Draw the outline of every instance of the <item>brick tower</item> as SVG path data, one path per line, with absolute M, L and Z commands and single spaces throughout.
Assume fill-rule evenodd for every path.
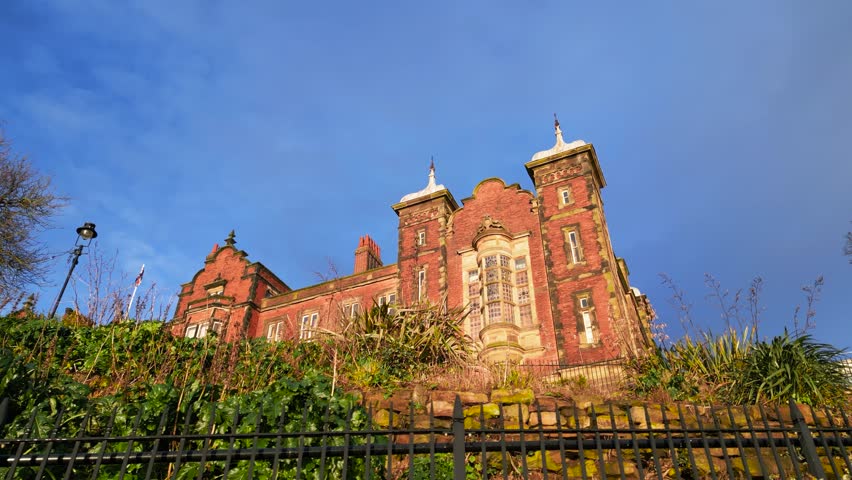
M 447 296 L 448 284 L 446 267 L 447 261 L 446 235 L 448 218 L 459 206 L 449 191 L 442 185 L 436 185 L 434 162 L 431 162 L 427 186 L 422 190 L 406 195 L 392 207 L 399 217 L 398 230 L 399 234 L 398 249 L 399 291 L 401 302 L 405 304 L 412 304 L 422 301 L 439 302 Z
M 619 264 L 613 252 L 603 210 L 601 190 L 606 184 L 593 146 L 582 141 L 564 142 L 558 119 L 555 123 L 556 144 L 551 149 L 536 153 L 525 166 L 536 188 L 543 246 L 554 333 L 557 340 L 557 355 L 561 362 L 592 362 L 619 356 L 631 348 L 635 350 L 638 334 L 636 321 L 631 321 L 626 302 L 628 291 L 619 279 Z

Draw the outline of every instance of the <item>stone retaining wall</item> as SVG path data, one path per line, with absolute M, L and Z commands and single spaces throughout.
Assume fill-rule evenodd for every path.
M 467 392 L 403 390 L 388 398 L 375 394 L 362 395 L 363 403 L 371 412 L 377 427 L 399 429 L 451 428 L 456 395 L 460 398 L 467 441 L 489 438 L 489 430 L 499 431 L 504 441 L 535 438 L 583 440 L 596 439 L 623 439 L 618 451 L 612 448 L 547 449 L 543 456 L 540 448 L 533 448 L 524 459 L 509 459 L 510 464 L 524 464 L 529 470 L 547 470 L 564 473 L 568 478 L 602 478 L 606 476 L 634 478 L 659 470 L 666 476 L 688 473 L 687 478 L 709 476 L 712 472 L 724 476 L 750 476 L 754 478 L 776 478 L 782 471 L 799 479 L 808 466 L 801 460 L 799 450 L 787 446 L 798 441 L 794 414 L 789 406 L 719 406 L 683 404 L 662 405 L 578 402 L 543 396 L 536 397 L 531 390 L 493 390 L 490 394 Z M 851 469 L 852 447 L 842 450 L 822 441 L 852 442 L 852 425 L 844 414 L 798 405 L 798 409 L 816 439 L 816 451 L 828 478 L 848 478 Z M 452 438 L 435 435 L 407 433 L 395 436 L 394 443 L 446 442 Z M 497 468 L 508 461 L 497 452 L 484 455 L 485 462 Z M 697 438 L 689 448 L 672 448 L 667 439 Z M 726 448 L 713 447 L 719 442 L 726 442 Z

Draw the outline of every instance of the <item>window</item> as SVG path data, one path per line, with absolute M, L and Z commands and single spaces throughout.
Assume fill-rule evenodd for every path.
M 480 275 L 478 269 L 468 270 L 467 279 L 468 277 L 468 283 L 469 315 L 468 314 L 470 329 L 469 328 L 470 337 L 475 341 L 479 341 L 479 334 L 482 328 L 482 309 L 481 300 L 482 288 L 480 282 Z
M 418 271 L 418 295 L 417 297 L 418 301 L 422 301 L 426 294 L 426 272 L 425 268 Z
M 469 271 L 468 272 L 468 282 L 470 283 L 474 283 L 479 282 L 479 270 L 471 270 Z
M 302 316 L 300 328 L 300 340 L 308 340 L 312 339 L 317 325 L 318 319 L 318 313 L 310 313 Z
M 391 292 L 383 295 L 380 295 L 377 299 L 378 305 L 381 306 L 385 305 L 389 305 L 388 313 L 392 315 L 395 313 L 395 309 L 390 306 L 396 305 L 396 296 L 395 292 Z
M 591 300 L 588 295 L 583 295 L 578 297 L 578 301 L 580 320 L 578 323 L 578 332 L 580 344 L 592 345 L 598 343 L 598 329 Z
M 516 285 L 527 285 L 528 283 L 528 276 L 526 271 L 524 271 L 516 273 Z
M 224 287 L 223 286 L 219 286 L 219 287 L 212 288 L 208 290 L 208 296 L 218 296 L 223 295 L 224 291 Z
M 519 257 L 515 259 L 515 269 L 516 271 L 525 270 L 527 267 L 526 258 L 524 257 Z
M 416 242 L 418 246 L 425 246 L 426 244 L 426 233 L 425 229 L 417 232 L 417 242 Z
M 518 303 L 521 304 L 525 304 L 529 303 L 530 299 L 529 293 L 529 289 L 528 285 L 523 287 L 519 287 L 518 290 Z
M 486 256 L 484 260 L 484 266 L 486 269 L 497 266 L 497 257 L 496 255 L 492 255 L 490 256 Z
M 356 302 L 351 303 L 344 305 L 344 318 L 353 318 L 357 317 L 360 313 L 360 304 Z
M 559 190 L 559 197 L 560 205 L 567 205 L 572 203 L 571 191 L 569 187 L 564 187 Z
M 569 256 L 573 264 L 577 264 L 583 261 L 583 256 L 578 234 L 576 230 L 570 230 L 566 231 L 567 247 L 568 245 Z
M 267 328 L 267 332 L 266 337 L 268 341 L 277 341 L 281 339 L 283 334 L 284 328 L 284 324 L 283 320 L 278 322 L 270 323 Z
M 493 323 L 498 322 L 502 318 L 501 311 L 501 303 L 489 303 L 487 309 L 488 313 L 488 317 L 489 323 Z
M 486 301 L 492 301 L 499 300 L 499 291 L 500 283 L 493 283 L 495 284 L 490 284 L 486 286 Z
M 380 295 L 377 299 L 379 306 L 386 305 L 392 305 L 396 303 L 396 293 L 386 293 L 388 294 Z
M 279 292 L 275 289 L 271 287 L 267 287 L 266 293 L 265 294 L 265 298 L 273 297 L 274 296 L 279 294 L 281 292 Z
M 513 293 L 512 295 L 513 289 L 511 283 L 502 283 L 502 299 L 508 301 L 513 301 Z
M 584 336 L 583 343 L 591 344 L 595 343 L 594 330 L 592 321 L 591 312 L 585 310 L 582 314 L 584 331 L 583 330 Z
M 191 325 L 187 327 L 185 334 L 185 338 L 205 338 L 210 330 L 218 334 L 221 331 L 222 323 L 218 321 L 212 320 L 212 321 Z
M 513 263 L 513 259 L 506 255 L 490 255 L 483 258 L 485 284 L 484 289 L 486 305 L 487 323 L 506 322 L 514 322 L 514 302 L 513 273 L 510 267 Z
M 196 338 L 196 336 L 198 329 L 198 325 L 191 325 L 189 326 L 188 326 L 185 333 L 185 337 L 188 338 Z

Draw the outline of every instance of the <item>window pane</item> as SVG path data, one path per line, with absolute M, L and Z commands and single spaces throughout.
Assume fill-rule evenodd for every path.
M 527 268 L 526 259 L 525 257 L 520 257 L 515 259 L 515 270 L 524 270 Z
M 471 338 L 475 341 L 479 341 L 479 333 L 482 327 L 481 318 L 478 314 L 477 316 L 470 316 L 470 334 Z
M 509 302 L 513 301 L 512 288 L 511 284 L 505 283 L 503 283 L 502 286 L 503 300 L 509 301 Z
M 486 256 L 484 260 L 485 267 L 488 268 L 497 266 L 497 258 L 496 254 L 491 256 Z
M 395 304 L 396 302 L 396 298 L 395 293 L 392 293 L 388 295 L 388 303 L 391 304 Z
M 510 259 L 508 256 L 502 255 L 500 257 L 500 265 L 503 267 L 509 267 L 510 263 Z
M 197 330 L 197 325 L 192 325 L 188 327 L 187 328 L 185 336 L 188 338 L 195 338 Z
M 528 278 L 527 273 L 528 272 L 524 271 L 522 272 L 518 272 L 516 275 L 516 284 L 519 285 L 526 285 L 528 282 Z
M 518 303 L 521 304 L 525 304 L 529 303 L 530 298 L 529 297 L 529 287 L 520 287 L 518 290 Z
M 499 321 L 501 317 L 501 303 L 492 303 L 487 306 L 489 323 L 493 323 Z
M 472 283 L 474 282 L 478 282 L 479 280 L 479 271 L 477 270 L 470 270 L 468 273 L 468 282 Z
M 511 323 L 514 323 L 514 307 L 510 304 L 503 304 L 504 317 L 504 321 Z
M 497 300 L 499 299 L 500 289 L 499 291 L 500 284 L 491 284 L 486 286 L 486 296 L 488 301 Z
M 499 280 L 499 276 L 498 271 L 497 269 L 490 269 L 486 271 L 486 282 L 491 283 L 491 282 L 495 282 Z

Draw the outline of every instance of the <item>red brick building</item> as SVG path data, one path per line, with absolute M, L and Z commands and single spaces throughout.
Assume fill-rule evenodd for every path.
M 294 291 L 260 263 L 248 261 L 246 253 L 236 248 L 233 231 L 222 248 L 216 245 L 193 280 L 183 285 L 174 321 L 175 334 L 199 337 L 214 329 L 229 339 L 252 337 L 310 339 L 318 329 L 339 329 L 346 318 L 376 304 L 410 304 L 425 301 L 469 308 L 464 330 L 479 343 L 481 357 L 487 360 L 534 359 L 579 364 L 618 357 L 641 349 L 649 343 L 648 324 L 654 313 L 646 297 L 629 285 L 626 263 L 613 252 L 600 193 L 606 184 L 593 146 L 580 140 L 565 143 L 557 121 L 555 146 L 536 154 L 524 165 L 535 186 L 535 193 L 497 178 L 484 179 L 460 205 L 446 188 L 436 183 L 434 165 L 430 167 L 428 185 L 392 206 L 398 217 L 398 263 L 383 266 L 379 246 L 368 236 L 361 237 L 356 250 L 353 274 Z

